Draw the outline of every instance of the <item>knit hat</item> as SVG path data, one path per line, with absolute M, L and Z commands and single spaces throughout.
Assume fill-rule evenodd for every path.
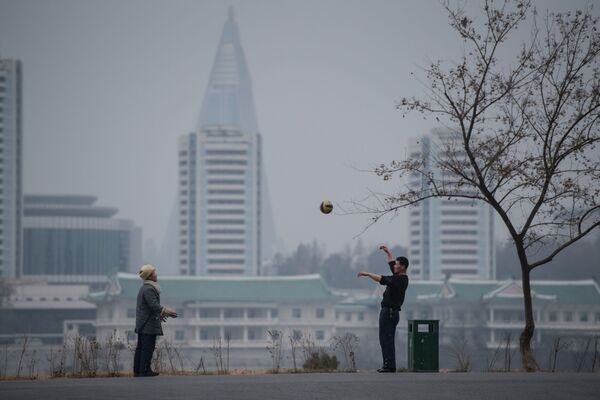
M 150 275 L 154 272 L 156 268 L 153 265 L 149 264 L 144 264 L 140 269 L 138 273 L 141 279 L 143 280 L 147 280 Z

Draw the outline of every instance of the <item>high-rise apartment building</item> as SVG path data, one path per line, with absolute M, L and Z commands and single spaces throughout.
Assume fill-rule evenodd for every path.
M 16 278 L 20 276 L 22 247 L 21 221 L 22 209 L 22 69 L 20 61 L 11 59 L 0 59 L 0 276 Z
M 480 279 L 495 279 L 495 252 L 493 210 L 488 204 L 481 201 L 462 198 L 427 198 L 409 209 L 409 256 L 411 263 L 409 270 L 410 276 L 416 279 L 437 280 L 449 277 Z M 445 157 L 444 150 L 448 141 L 455 140 L 455 133 L 447 129 L 434 129 L 431 134 L 413 139 L 410 150 L 410 157 L 424 160 L 425 172 L 433 174 L 438 178 L 445 174 L 444 179 L 448 184 L 452 184 L 452 178 L 447 171 L 442 171 L 437 160 L 441 160 Z M 427 183 L 422 175 L 413 175 L 409 183 L 414 189 L 427 188 Z M 453 154 L 460 157 L 459 151 Z
M 205 95 L 196 131 L 179 138 L 179 248 L 178 261 L 180 274 L 189 275 L 259 275 L 263 248 L 261 241 L 263 231 L 264 171 L 261 152 L 261 138 L 257 125 L 250 78 L 239 36 L 237 25 L 230 10 L 228 19 L 225 23 Z

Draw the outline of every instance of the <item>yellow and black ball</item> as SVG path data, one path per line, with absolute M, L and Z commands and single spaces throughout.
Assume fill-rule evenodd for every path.
M 322 202 L 320 206 L 320 211 L 325 214 L 328 214 L 332 212 L 333 208 L 333 203 L 330 201 L 326 200 Z

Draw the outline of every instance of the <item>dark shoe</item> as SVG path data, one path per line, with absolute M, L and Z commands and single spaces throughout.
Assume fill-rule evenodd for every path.
M 152 377 L 157 376 L 160 374 L 157 372 L 152 371 L 148 371 L 143 374 L 139 376 L 148 377 Z
M 395 373 L 396 371 L 396 369 L 394 368 L 381 368 L 376 371 L 379 373 Z

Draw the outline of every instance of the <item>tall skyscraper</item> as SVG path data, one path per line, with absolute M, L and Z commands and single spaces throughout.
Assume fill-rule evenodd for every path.
M 429 198 L 410 208 L 409 254 L 411 265 L 409 272 L 415 279 L 432 280 L 442 279 L 449 276 L 462 278 L 485 279 L 495 279 L 495 252 L 493 210 L 487 203 L 463 198 Z M 439 178 L 443 173 L 445 182 L 451 184 L 452 178 L 447 172 L 441 171 L 436 161 L 444 158 L 443 150 L 448 141 L 455 140 L 455 133 L 446 129 L 434 129 L 431 134 L 414 139 L 411 145 L 410 157 L 425 160 L 425 173 L 431 173 Z M 414 189 L 427 188 L 426 180 L 420 175 L 413 175 L 409 183 Z
M 0 276 L 16 278 L 20 276 L 22 247 L 21 221 L 22 211 L 22 70 L 20 61 L 9 59 L 0 59 Z
M 240 40 L 237 26 L 231 8 L 224 26 L 206 91 L 196 131 L 180 138 L 179 145 L 179 248 L 178 261 L 180 273 L 188 275 L 260 275 L 260 264 L 265 246 L 260 242 L 265 229 L 262 225 L 265 195 L 264 190 L 264 171 L 261 152 L 261 138 L 257 125 L 250 77 Z

